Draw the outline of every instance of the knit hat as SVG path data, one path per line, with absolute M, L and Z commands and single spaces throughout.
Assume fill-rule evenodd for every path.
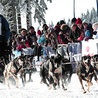
M 77 22 L 75 21 L 77 20 L 74 16 L 74 18 L 72 18 L 71 22 L 72 24 Z
M 59 24 L 61 25 L 66 23 L 65 22 L 64 20 L 60 20 Z
M 68 32 L 70 29 L 70 27 L 68 25 L 64 24 L 62 24 L 60 28 L 64 33 Z
M 41 31 L 39 29 L 37 32 L 38 35 L 41 35 Z
M 42 28 L 44 29 L 42 30 L 47 30 L 48 29 L 48 25 L 47 24 L 43 24 Z
M 76 21 L 76 24 L 82 24 L 82 21 L 79 17 Z
M 29 28 L 30 31 L 30 29 L 34 29 L 33 25 L 32 27 L 31 25 Z

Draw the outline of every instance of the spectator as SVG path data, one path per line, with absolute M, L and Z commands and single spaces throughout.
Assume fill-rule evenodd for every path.
M 60 20 L 59 25 L 60 23 L 60 27 L 62 24 L 66 24 L 64 20 Z
M 48 57 L 47 45 L 45 42 L 44 45 L 42 47 L 42 55 L 45 61 Z
M 61 27 L 61 32 L 60 36 L 63 42 L 66 44 L 69 42 L 72 42 L 72 39 L 70 38 L 71 34 L 71 30 L 69 26 L 65 24 L 62 24 Z
M 54 30 L 57 36 L 59 35 L 60 29 L 60 25 L 58 21 L 54 28 Z
M 89 22 L 88 24 L 86 20 L 83 21 L 84 33 L 84 40 L 86 40 L 86 41 L 90 39 L 92 39 L 93 33 L 93 29 L 91 24 Z
M 72 32 L 70 36 L 73 41 L 73 42 L 77 42 L 77 38 L 79 37 L 79 34 L 76 23 L 73 23 L 71 26 L 71 28 Z
M 80 32 L 79 36 L 77 40 L 80 41 L 82 41 L 84 38 L 84 33 L 83 28 L 82 21 L 79 17 L 76 21 L 76 24 L 80 31 Z
M 82 21 L 79 17 L 76 21 L 76 23 L 79 29 L 82 30 L 83 28 Z
M 87 30 L 88 24 L 87 20 L 85 18 L 82 23 L 83 25 L 84 32 Z
M 28 33 L 28 38 L 30 42 L 29 41 L 30 45 L 32 45 L 32 43 L 37 41 L 37 39 L 35 29 L 33 26 L 30 26 Z
M 42 28 L 42 32 L 43 34 L 47 33 L 48 27 L 48 25 L 47 24 L 43 24 Z
M 53 28 L 49 28 L 48 30 L 48 34 L 47 37 L 48 43 L 50 43 L 53 49 L 56 50 L 57 48 L 58 41 L 57 38 L 57 34 L 56 36 L 55 32 Z
M 76 24 L 76 20 L 78 20 L 74 17 L 73 19 L 72 17 L 71 24 Z
M 62 31 L 60 31 L 58 37 L 58 43 L 61 44 L 67 44 L 68 42 L 67 38 L 65 41 L 65 39 Z
M 98 23 L 94 23 L 92 26 L 93 30 L 93 37 L 94 39 L 98 39 Z
M 42 46 L 36 42 L 34 42 L 34 49 L 33 47 L 34 52 L 34 56 L 37 56 L 37 61 L 40 61 L 40 57 L 42 54 Z
M 39 39 L 42 34 L 41 30 L 38 30 L 36 34 L 37 39 Z
M 44 45 L 45 42 L 46 44 L 46 39 L 45 34 L 42 34 L 37 41 L 38 44 Z
M 23 28 L 22 28 L 19 35 L 18 34 L 17 39 L 16 43 L 17 41 L 17 45 L 16 49 L 18 50 L 22 50 L 22 48 L 30 47 L 29 40 L 27 36 L 27 30 Z

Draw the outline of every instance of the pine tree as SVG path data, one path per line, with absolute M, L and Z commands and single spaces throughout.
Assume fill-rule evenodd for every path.
M 82 13 L 81 16 L 81 17 L 82 20 L 86 19 L 88 23 L 91 23 L 92 24 L 98 21 L 97 10 L 96 12 L 95 8 L 91 8 L 93 9 L 90 11 L 88 9 L 86 13 Z
M 19 27 L 21 24 L 19 21 L 21 21 L 21 17 L 18 17 L 17 15 L 18 15 L 20 16 L 21 12 L 20 14 L 21 9 L 23 12 L 23 10 L 26 11 L 26 15 L 27 27 L 28 25 L 27 29 L 31 24 L 31 20 L 32 22 L 30 14 L 32 12 L 30 11 L 32 8 L 33 12 L 33 19 L 34 19 L 36 23 L 37 21 L 40 25 L 46 22 L 45 19 L 45 13 L 47 12 L 44 12 L 48 9 L 47 4 L 48 1 L 51 3 L 52 1 L 53 0 L 0 0 L 0 2 L 4 7 L 4 12 L 7 19 L 9 21 L 11 30 L 15 30 L 16 32 L 17 27 L 17 21 L 15 21 L 18 19 L 19 19 L 18 22 L 19 24 L 18 24 Z M 17 28 L 19 29 L 21 27 Z M 17 16 L 17 19 L 16 18 L 16 16 Z

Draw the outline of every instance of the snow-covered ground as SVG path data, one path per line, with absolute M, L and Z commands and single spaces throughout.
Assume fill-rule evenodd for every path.
M 32 74 L 32 76 L 33 82 L 27 82 L 25 87 L 22 86 L 21 81 L 19 81 L 19 88 L 17 88 L 13 85 L 11 85 L 11 89 L 9 89 L 6 85 L 1 83 L 0 86 L 0 98 L 98 98 L 98 85 L 93 79 L 93 86 L 91 86 L 90 90 L 91 91 L 85 94 L 83 94 L 81 88 L 80 84 L 78 80 L 78 78 L 76 74 L 73 74 L 71 83 L 67 86 L 67 90 L 64 91 L 61 87 L 56 89 L 56 90 L 53 89 L 49 90 L 47 86 L 44 84 L 40 84 L 40 79 L 39 72 L 36 72 Z M 28 78 L 28 75 L 27 76 Z

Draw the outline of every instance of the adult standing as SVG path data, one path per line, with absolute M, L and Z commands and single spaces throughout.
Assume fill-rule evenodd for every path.
M 79 17 L 76 21 L 76 24 L 80 31 L 80 32 L 79 36 L 77 40 L 82 41 L 84 38 L 84 32 L 83 28 L 84 30 L 83 26 L 82 21 Z

